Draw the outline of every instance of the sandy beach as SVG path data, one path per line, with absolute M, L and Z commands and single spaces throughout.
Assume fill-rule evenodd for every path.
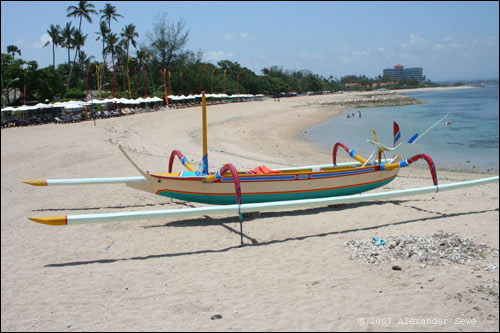
M 119 185 L 35 187 L 21 183 L 25 179 L 38 179 L 140 176 L 117 148 L 120 143 L 143 169 L 153 172 L 167 172 L 170 152 L 178 148 L 197 168 L 202 154 L 201 129 L 201 106 L 176 110 L 164 110 L 108 119 L 61 125 L 50 124 L 31 127 L 1 129 L 1 331 L 474 331 L 499 331 L 499 309 L 499 183 L 459 190 L 398 199 L 311 209 L 263 212 L 259 218 L 244 221 L 244 247 L 240 246 L 238 216 L 204 216 L 182 219 L 164 219 L 57 227 L 29 222 L 28 217 L 199 207 L 203 205 L 164 198 Z M 248 170 L 263 164 L 270 168 L 331 163 L 331 153 L 302 140 L 301 133 L 310 126 L 342 112 L 342 104 L 334 101 L 361 98 L 368 93 L 347 93 L 297 97 L 208 106 L 208 141 L 210 170 L 214 171 L 226 163 L 232 163 L 240 170 Z M 417 236 L 429 237 L 438 232 L 452 233 L 472 241 L 471 250 L 482 245 L 484 259 L 426 264 L 412 258 L 379 263 L 370 263 L 350 256 L 348 243 L 362 239 Z M 409 167 L 401 170 L 397 179 L 377 192 L 433 185 L 428 169 Z M 440 184 L 483 178 L 492 175 L 445 171 L 436 165 Z M 176 160 L 173 170 L 182 171 L 182 165 Z M 344 152 L 340 161 L 351 161 Z

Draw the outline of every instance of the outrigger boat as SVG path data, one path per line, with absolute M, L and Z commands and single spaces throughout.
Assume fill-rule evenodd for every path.
M 149 192 L 159 195 L 187 201 L 212 204 L 218 206 L 182 209 L 60 216 L 28 218 L 33 221 L 51 225 L 63 225 L 132 220 L 148 218 L 182 217 L 209 214 L 239 213 L 240 218 L 240 227 L 242 230 L 242 214 L 266 210 L 322 206 L 343 203 L 348 203 L 435 192 L 489 183 L 498 181 L 498 176 L 479 180 L 438 186 L 436 170 L 431 157 L 422 153 L 424 146 L 414 143 L 443 120 L 440 120 L 420 136 L 416 134 L 406 142 L 402 142 L 398 124 L 394 122 L 394 143 L 392 148 L 379 143 L 374 129 L 375 141 L 367 140 L 377 147 L 368 159 L 362 157 L 343 143 L 337 142 L 333 147 L 331 164 L 269 170 L 264 165 L 246 172 L 240 172 L 231 164 L 226 164 L 214 173 L 208 170 L 206 99 L 202 93 L 203 133 L 203 155 L 200 170 L 193 168 L 184 155 L 178 150 L 171 151 L 168 173 L 156 173 L 144 172 L 129 156 L 120 144 L 119 149 L 138 171 L 142 175 L 137 177 L 36 180 L 26 180 L 25 183 L 36 186 L 76 185 L 89 184 L 112 184 L 123 183 L 132 188 Z M 422 158 L 430 168 L 434 186 L 415 189 L 359 195 L 361 193 L 384 186 L 396 178 L 400 169 L 408 166 Z M 339 148 L 343 149 L 357 162 L 338 164 L 336 160 Z M 173 164 L 176 156 L 188 171 L 172 172 Z M 392 159 L 381 159 L 386 151 L 395 155 Z

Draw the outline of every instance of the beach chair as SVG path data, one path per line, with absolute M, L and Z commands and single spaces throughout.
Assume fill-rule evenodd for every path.
M 57 124 L 61 124 L 66 123 L 66 121 L 58 117 L 54 117 L 54 123 Z

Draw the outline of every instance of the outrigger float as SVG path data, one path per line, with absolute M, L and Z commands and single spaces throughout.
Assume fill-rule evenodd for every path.
M 59 216 L 28 218 L 39 223 L 51 225 L 65 225 L 161 218 L 174 218 L 204 215 L 229 214 L 238 214 L 240 218 L 240 229 L 242 238 L 242 214 L 271 210 L 320 207 L 334 204 L 351 203 L 400 197 L 451 190 L 490 183 L 499 181 L 499 176 L 438 186 L 438 181 L 434 163 L 430 156 L 422 153 L 424 146 L 415 142 L 443 120 L 446 116 L 432 126 L 420 136 L 416 134 L 406 142 L 402 142 L 398 124 L 394 121 L 394 146 L 388 147 L 379 143 L 374 129 L 375 141 L 367 140 L 377 147 L 368 159 L 362 157 L 343 143 L 338 142 L 333 147 L 331 164 L 269 170 L 264 165 L 246 172 L 240 172 L 231 164 L 226 164 L 215 173 L 209 172 L 208 165 L 206 100 L 204 92 L 202 96 L 203 132 L 203 155 L 200 170 L 193 168 L 184 155 L 178 150 L 171 151 L 168 173 L 156 173 L 144 172 L 129 156 L 120 144 L 119 149 L 138 171 L 142 175 L 137 177 L 29 180 L 23 181 L 27 184 L 38 186 L 77 185 L 94 184 L 117 184 L 122 183 L 132 188 L 168 197 L 187 201 L 212 204 L 217 206 L 181 209 Z M 400 169 L 408 166 L 421 159 L 425 161 L 429 167 L 433 181 L 433 186 L 411 189 L 368 194 L 360 194 L 386 185 L 396 178 Z M 343 149 L 357 162 L 337 164 L 336 160 L 339 147 Z M 177 157 L 188 171 L 171 172 L 176 157 Z M 387 151 L 395 156 L 391 159 L 382 159 Z

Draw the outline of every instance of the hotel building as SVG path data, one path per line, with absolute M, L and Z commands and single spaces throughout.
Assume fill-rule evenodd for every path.
M 403 65 L 397 64 L 391 68 L 383 70 L 383 76 L 388 78 L 395 79 L 414 79 L 419 82 L 423 81 L 423 68 L 416 67 L 414 68 L 407 68 L 405 69 Z

